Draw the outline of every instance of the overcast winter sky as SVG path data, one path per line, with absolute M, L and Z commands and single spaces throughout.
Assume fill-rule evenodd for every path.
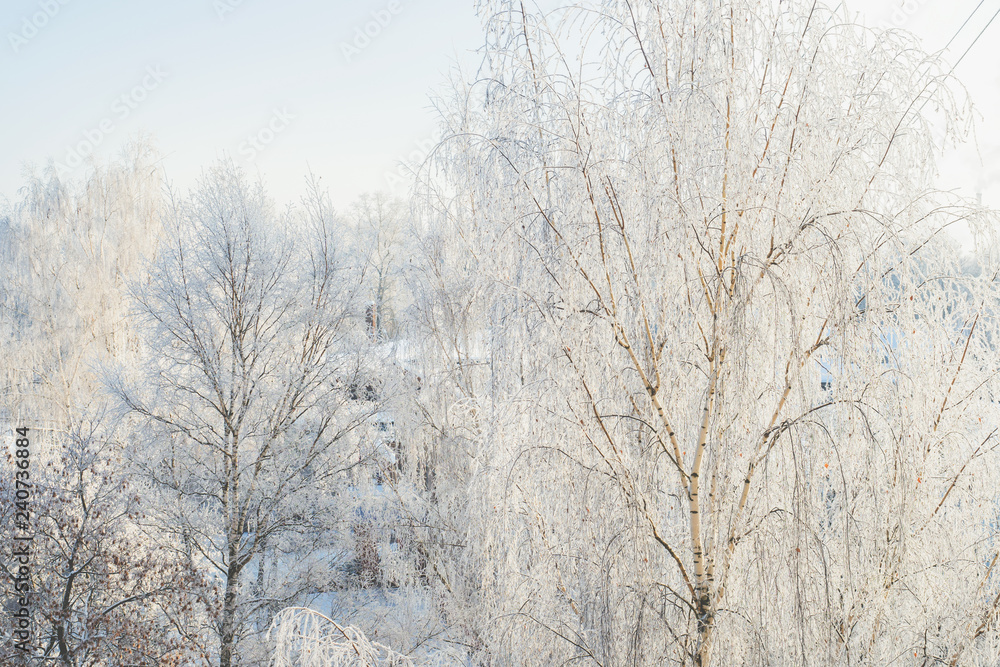
M 344 206 L 362 192 L 388 188 L 401 160 L 418 152 L 432 136 L 434 124 L 427 93 L 441 85 L 449 65 L 457 60 L 472 68 L 482 32 L 471 0 L 173 0 L 166 2 L 123 0 L 3 0 L 0 10 L 0 110 L 0 196 L 14 198 L 26 163 L 42 165 L 50 158 L 71 168 L 76 162 L 75 147 L 85 140 L 99 139 L 98 155 L 107 156 L 138 131 L 151 133 L 163 155 L 168 176 L 179 186 L 188 186 L 204 166 L 226 153 L 263 177 L 277 200 L 297 200 L 307 168 L 323 177 L 337 206 Z M 1000 205 L 1000 17 L 957 68 L 979 108 L 978 146 L 952 154 L 942 165 L 945 187 L 960 187 L 969 195 L 984 191 L 984 204 Z M 848 4 L 871 26 L 882 21 L 914 31 L 931 51 L 941 49 L 981 0 L 870 0 Z M 954 62 L 1000 6 L 1000 0 L 984 0 L 979 10 L 946 54 Z M 357 36 L 372 21 L 368 42 Z

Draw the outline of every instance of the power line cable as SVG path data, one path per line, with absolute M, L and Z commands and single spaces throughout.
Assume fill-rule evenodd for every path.
M 952 66 L 944 77 L 945 79 L 951 75 L 966 56 L 971 50 L 1000 13 L 1000 9 L 998 9 L 976 36 L 958 59 Z M 965 21 L 960 27 L 949 41 L 944 50 L 946 50 L 966 25 L 976 13 L 986 0 L 980 0 L 980 2 Z M 932 98 L 928 96 L 917 110 L 919 114 Z
M 955 33 L 947 43 L 943 49 L 943 51 L 947 51 L 949 47 L 985 2 L 985 0 L 980 0 L 979 4 L 974 9 L 961 25 Z
M 1000 13 L 1000 8 L 993 15 L 971 43 L 955 63 L 949 71 L 949 75 L 953 72 L 981 37 Z

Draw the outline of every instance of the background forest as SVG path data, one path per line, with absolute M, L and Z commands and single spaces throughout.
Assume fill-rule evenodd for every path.
M 840 9 L 804 1 L 637 0 L 571 4 L 547 11 L 498 0 L 478 3 L 487 31 L 479 73 L 455 78 L 438 98 L 441 139 L 416 171 L 408 199 L 373 193 L 336 212 L 323 179 L 306 173 L 300 200 L 282 207 L 232 159 L 214 162 L 188 192 L 172 187 L 151 141 L 137 140 L 78 179 L 60 177 L 55 167 L 33 173 L 0 217 L 1 419 L 10 441 L 0 486 L 3 548 L 15 543 L 22 480 L 30 479 L 32 646 L 17 647 L 17 616 L 3 633 L 3 665 L 695 665 L 995 665 L 1000 658 L 998 357 L 996 213 L 933 187 L 936 155 L 970 130 L 970 105 L 948 67 L 902 32 L 863 28 Z M 17 562 L 10 560 L 2 582 L 10 615 L 17 606 Z M 30 477 L 18 465 L 25 426 L 30 440 Z

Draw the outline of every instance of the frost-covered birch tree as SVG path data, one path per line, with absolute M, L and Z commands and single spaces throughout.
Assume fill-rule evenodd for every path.
M 467 252 L 456 224 L 444 216 L 432 216 L 423 220 L 410 241 L 405 279 L 412 301 L 406 313 L 409 353 L 413 360 L 411 371 L 418 378 L 400 409 L 405 415 L 407 450 L 415 464 L 407 470 L 413 477 L 410 493 L 401 497 L 401 507 L 413 525 L 421 580 L 429 594 L 437 600 L 449 652 L 479 643 L 476 613 L 481 575 L 480 564 L 466 558 L 468 541 L 477 537 L 469 525 L 477 521 L 475 506 L 469 504 L 469 495 L 477 493 L 475 469 L 480 446 L 484 414 L 479 407 L 490 400 L 491 382 L 490 342 L 487 337 L 492 289 L 490 278 L 478 274 L 475 261 Z
M 479 568 L 478 641 L 469 650 L 489 664 L 699 665 L 992 664 L 998 657 L 997 501 L 995 215 L 932 188 L 936 150 L 965 127 L 965 106 L 945 65 L 901 33 L 875 33 L 817 2 L 615 0 L 541 12 L 507 0 L 481 3 L 488 30 L 484 72 L 445 110 L 446 137 L 425 192 L 428 203 L 460 228 L 473 269 L 491 276 L 498 292 L 482 325 L 491 345 L 492 390 L 473 405 L 481 423 L 468 511 L 475 518 L 461 559 Z M 975 251 L 959 246 L 949 230 L 969 228 Z
M 144 345 L 144 359 L 112 382 L 127 411 L 137 418 L 146 445 L 135 462 L 157 500 L 157 524 L 175 548 L 184 552 L 198 568 L 219 582 L 220 598 L 209 611 L 217 639 L 216 654 L 220 667 L 266 663 L 259 640 L 271 622 L 270 614 L 332 586 L 332 560 L 355 505 L 347 488 L 349 470 L 364 463 L 359 454 L 357 433 L 377 407 L 374 402 L 350 401 L 348 388 L 355 383 L 366 341 L 355 310 L 354 279 L 340 262 L 335 224 L 326 198 L 313 188 L 301 215 L 277 215 L 260 185 L 251 185 L 232 163 L 223 163 L 210 170 L 192 196 L 175 202 L 167 222 L 167 239 L 146 280 L 134 285 Z
M 364 281 L 367 287 L 366 319 L 373 339 L 385 340 L 397 333 L 396 313 L 405 302 L 398 293 L 401 253 L 406 220 L 402 203 L 391 199 L 381 193 L 362 195 L 352 208 L 352 217 L 355 225 L 354 238 L 356 259 L 363 262 Z
M 5 631 L 0 660 L 3 664 L 181 664 L 198 654 L 198 639 L 179 634 L 175 620 L 184 619 L 201 586 L 182 560 L 150 543 L 141 526 L 145 508 L 122 465 L 128 444 L 116 435 L 116 420 L 109 416 L 99 377 L 99 365 L 128 357 L 134 350 L 134 335 L 125 321 L 128 298 L 126 284 L 139 272 L 142 256 L 158 242 L 161 176 L 153 149 L 144 142 L 131 143 L 114 162 L 94 165 L 82 182 L 62 181 L 52 172 L 30 175 L 15 204 L 0 217 L 0 332 L 4 354 L 0 366 L 0 420 L 8 438 L 15 426 L 28 427 L 33 456 L 28 473 L 32 502 L 15 502 L 13 449 L 2 458 L 9 462 L 0 493 L 0 536 L 9 544 L 16 525 L 15 510 L 27 508 L 28 528 L 33 536 L 31 578 L 36 634 L 30 654 L 13 648 Z M 4 595 L 15 600 L 12 563 L 6 561 L 2 573 Z

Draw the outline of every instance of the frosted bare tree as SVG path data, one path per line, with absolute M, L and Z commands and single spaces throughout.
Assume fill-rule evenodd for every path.
M 272 665 L 279 667 L 413 667 L 412 660 L 379 643 L 371 641 L 360 629 L 352 626 L 343 626 L 312 609 L 290 607 L 280 611 L 268 633 L 268 637 L 274 644 Z
M 401 255 L 406 221 L 404 208 L 401 202 L 391 199 L 382 193 L 362 195 L 352 207 L 352 216 L 355 226 L 354 233 L 355 255 L 363 264 L 367 295 L 366 318 L 372 337 L 376 339 L 386 339 L 396 333 L 396 313 L 405 303 L 398 291 L 399 274 L 403 259 Z
M 156 164 L 157 154 L 147 143 L 129 144 L 119 161 L 97 166 L 82 183 L 62 182 L 54 175 L 54 168 L 43 174 L 31 174 L 11 212 L 0 218 L 0 248 L 3 258 L 3 284 L 0 288 L 3 333 L 9 360 L 2 365 L 4 406 L 8 418 L 45 419 L 56 430 L 70 421 L 72 412 L 93 399 L 95 388 L 94 364 L 130 350 L 129 332 L 122 316 L 128 311 L 127 281 L 136 277 L 143 256 L 153 251 L 160 236 L 161 174 Z
M 115 435 L 116 421 L 109 417 L 97 370 L 101 364 L 133 354 L 135 337 L 125 321 L 128 305 L 127 281 L 137 276 L 143 255 L 155 248 L 159 237 L 161 178 L 154 149 L 142 141 L 128 145 L 116 161 L 95 165 L 81 182 L 60 181 L 51 169 L 41 175 L 31 174 L 16 203 L 0 222 L 0 327 L 5 355 L 0 365 L 0 422 L 9 435 L 15 426 L 28 428 L 32 454 L 29 472 L 33 493 L 27 530 L 34 535 L 32 583 L 37 639 L 29 656 L 7 644 L 0 651 L 0 663 L 13 664 L 56 661 L 68 665 L 109 663 L 178 664 L 198 654 L 198 639 L 180 635 L 172 618 L 184 618 L 200 586 L 182 560 L 148 542 L 142 528 L 143 504 L 122 465 L 126 444 Z M 3 480 L 0 536 L 8 542 L 15 527 L 14 474 Z M 4 566 L 2 589 L 13 594 L 12 569 Z
M 366 339 L 355 309 L 355 280 L 338 262 L 336 230 L 326 198 L 313 188 L 300 216 L 275 214 L 260 185 L 251 185 L 232 163 L 221 163 L 211 170 L 191 197 L 176 202 L 168 222 L 168 239 L 147 280 L 135 286 L 145 353 L 143 361 L 114 381 L 114 389 L 129 411 L 138 418 L 145 446 L 135 461 L 158 501 L 158 525 L 194 564 L 217 579 L 222 596 L 211 611 L 220 667 L 266 662 L 259 640 L 269 624 L 268 612 L 302 600 L 305 593 L 331 590 L 337 544 L 355 506 L 348 492 L 349 470 L 364 463 L 359 453 L 357 433 L 377 408 L 374 402 L 351 401 L 348 389 L 354 385 Z
M 448 642 L 439 645 L 434 659 L 443 660 L 446 654 L 459 661 L 467 646 L 479 644 L 476 609 L 482 573 L 477 564 L 465 558 L 470 522 L 477 519 L 470 514 L 469 495 L 477 493 L 474 474 L 484 419 L 479 406 L 489 403 L 491 365 L 487 324 L 491 318 L 490 297 L 493 292 L 489 278 L 478 274 L 453 219 L 423 211 L 427 215 L 409 234 L 404 280 L 411 303 L 406 311 L 406 368 L 411 380 L 407 394 L 397 404 L 397 425 L 401 427 L 411 482 L 400 496 L 401 511 L 412 528 L 412 538 L 416 547 L 416 566 L 425 591 L 438 602 L 440 633 Z
M 461 229 L 469 261 L 500 289 L 482 326 L 492 344 L 492 391 L 476 402 L 480 425 L 463 560 L 481 571 L 477 655 L 490 664 L 883 665 L 899 660 L 924 664 L 990 664 L 998 658 L 997 495 L 995 252 L 993 214 L 931 188 L 939 127 L 950 137 L 965 126 L 964 104 L 943 63 L 923 53 L 905 34 L 871 32 L 817 2 L 623 0 L 530 11 L 520 1 L 481 2 L 489 30 L 484 73 L 445 109 L 446 141 L 424 193 L 432 206 Z M 976 242 L 969 259 L 948 230 L 967 226 Z

